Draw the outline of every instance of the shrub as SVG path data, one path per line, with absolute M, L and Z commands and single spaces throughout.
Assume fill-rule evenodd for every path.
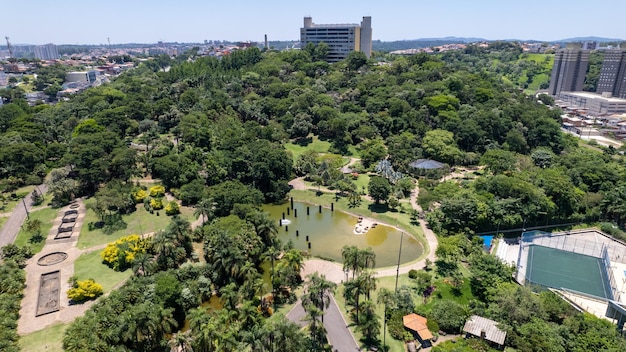
M 132 264 L 137 253 L 146 253 L 147 241 L 140 238 L 140 236 L 136 234 L 131 234 L 133 235 L 126 236 L 108 244 L 101 254 L 103 262 L 112 268 L 117 271 L 122 271 L 129 267 Z
M 164 186 L 160 185 L 156 185 L 149 188 L 150 196 L 152 197 L 163 197 L 165 194 L 165 190 Z
M 410 269 L 412 270 L 409 270 L 408 274 L 409 278 L 414 279 L 416 279 L 418 274 L 418 271 L 414 269 Z
M 67 295 L 69 299 L 75 302 L 81 302 L 92 299 L 96 298 L 103 294 L 103 287 L 92 279 L 86 279 L 88 280 L 78 281 L 74 282 L 73 287 L 68 290 Z
M 144 200 L 147 196 L 148 195 L 146 191 L 142 189 L 139 189 L 132 193 L 133 198 L 136 203 L 140 203 L 144 201 Z
M 154 210 L 159 210 L 163 208 L 163 202 L 162 198 L 152 198 L 150 201 L 150 207 Z
M 178 203 L 175 201 L 170 201 L 165 208 L 166 215 L 172 216 L 170 215 L 176 215 L 180 213 L 180 209 Z
M 394 312 L 390 317 L 387 322 L 387 327 L 390 334 L 393 338 L 401 341 L 405 340 L 405 333 L 406 331 L 403 324 L 403 316 L 402 312 Z

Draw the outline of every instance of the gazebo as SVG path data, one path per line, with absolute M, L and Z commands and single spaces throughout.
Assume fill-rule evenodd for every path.
M 434 174 L 437 178 L 445 170 L 448 168 L 448 165 L 444 163 L 429 159 L 418 159 L 408 164 L 409 168 L 415 169 L 419 176 L 426 176 L 430 174 Z
M 433 336 L 427 326 L 427 319 L 421 316 L 414 313 L 412 313 L 403 317 L 403 323 L 404 327 L 410 331 L 416 339 L 420 342 L 423 347 L 430 347 Z
M 440 169 L 446 167 L 447 165 L 443 163 L 434 160 L 426 159 L 418 159 L 415 161 L 410 163 L 409 166 L 416 169 L 423 169 L 427 170 L 436 169 Z

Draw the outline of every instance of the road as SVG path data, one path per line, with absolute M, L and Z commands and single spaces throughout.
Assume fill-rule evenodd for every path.
M 30 196 L 30 194 L 24 198 L 24 202 L 19 202 L 16 206 L 11 215 L 0 231 L 0 248 L 8 244 L 12 244 L 14 242 L 17 235 L 23 223 L 26 218 L 26 209 L 29 211 L 32 207 Z M 38 188 L 44 195 L 47 191 L 47 186 L 44 184 L 38 186 Z M 23 207 L 25 202 L 26 208 Z
M 331 296 L 331 301 L 329 307 L 325 310 L 324 319 L 324 324 L 327 334 L 328 341 L 332 348 L 333 351 L 346 352 L 361 351 L 354 337 L 348 328 L 346 323 L 339 309 L 333 296 Z M 291 321 L 301 326 L 307 326 L 306 315 L 300 300 L 291 311 L 287 314 L 287 318 Z

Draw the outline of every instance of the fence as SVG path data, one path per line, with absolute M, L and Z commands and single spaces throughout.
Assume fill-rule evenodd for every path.
M 620 294 L 617 289 L 617 284 L 612 268 L 611 261 L 609 257 L 608 246 L 603 248 L 602 255 L 602 259 L 605 272 L 609 281 L 610 287 L 612 293 L 612 297 L 618 301 L 622 301 L 621 300 Z

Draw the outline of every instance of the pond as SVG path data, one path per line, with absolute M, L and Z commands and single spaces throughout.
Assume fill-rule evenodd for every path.
M 376 254 L 376 268 L 397 265 L 401 236 L 402 238 L 402 250 L 400 264 L 416 260 L 423 252 L 423 247 L 418 241 L 408 234 L 402 236 L 402 232 L 392 227 L 378 224 L 363 234 L 355 234 L 354 230 L 359 218 L 340 211 L 323 208 L 319 211 L 319 206 L 305 203 L 293 202 L 294 208 L 290 208 L 290 203 L 279 205 L 266 205 L 262 208 L 278 223 L 285 215 L 278 232 L 278 236 L 284 244 L 291 239 L 295 248 L 308 251 L 313 256 L 342 262 L 341 250 L 344 245 L 353 245 L 363 249 L 371 246 Z M 310 211 L 307 216 L 307 207 Z

